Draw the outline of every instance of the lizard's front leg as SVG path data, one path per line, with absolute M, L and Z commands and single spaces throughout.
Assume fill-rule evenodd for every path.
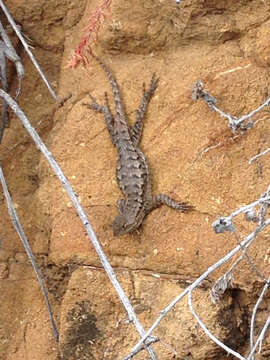
M 92 101 L 92 103 L 84 103 L 82 104 L 88 107 L 88 108 L 100 113 L 102 113 L 104 114 L 105 122 L 111 137 L 113 144 L 115 144 L 114 135 L 114 118 L 111 112 L 109 105 L 107 93 L 105 91 L 105 101 L 106 105 L 102 105 L 98 104 L 95 98 L 90 94 L 89 95 Z

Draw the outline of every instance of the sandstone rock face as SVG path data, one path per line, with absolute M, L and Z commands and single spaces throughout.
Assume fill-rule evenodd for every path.
M 233 136 L 225 119 L 212 112 L 203 101 L 191 102 L 192 85 L 201 78 L 208 91 L 215 96 L 221 108 L 237 117 L 249 112 L 269 98 L 269 1 L 183 0 L 179 6 L 173 1 L 136 0 L 132 2 L 113 0 L 110 14 L 104 23 L 94 50 L 112 70 L 118 80 L 131 124 L 135 119 L 144 81 L 148 84 L 154 71 L 160 78 L 159 87 L 148 109 L 141 146 L 149 161 L 154 193 L 164 192 L 179 200 L 191 203 L 196 209 L 192 213 L 182 214 L 165 207 L 158 208 L 146 218 L 139 232 L 120 237 L 113 237 L 112 222 L 117 213 L 116 202 L 121 195 L 115 180 L 116 151 L 113 147 L 102 116 L 81 105 L 87 101 L 89 92 L 101 102 L 106 91 L 113 104 L 109 82 L 101 68 L 91 60 L 86 68 L 67 69 L 66 65 L 72 53 L 81 40 L 84 28 L 97 5 L 97 1 L 20 1 L 10 0 L 5 2 L 17 22 L 21 24 L 24 32 L 34 41 L 35 55 L 60 97 L 72 92 L 72 99 L 62 108 L 52 113 L 53 101 L 24 52 L 20 52 L 27 71 L 19 103 L 53 154 L 77 193 L 108 257 L 143 326 L 148 329 L 162 310 L 185 288 L 210 266 L 236 245 L 235 240 L 230 234 L 215 235 L 210 224 L 221 214 L 227 215 L 240 206 L 256 200 L 269 184 L 270 167 L 267 155 L 252 165 L 248 163 L 250 158 L 269 146 L 270 130 L 269 115 L 266 111 L 255 116 L 259 121 L 255 127 L 240 136 Z M 127 323 L 127 315 L 107 277 L 77 215 L 57 178 L 35 147 L 16 118 L 11 114 L 11 126 L 5 132 L 0 155 L 10 191 L 22 223 L 46 281 L 60 333 L 59 345 L 53 338 L 44 302 L 33 271 L 10 221 L 4 200 L 1 194 L 0 247 L 0 359 L 79 360 L 87 359 L 100 360 L 122 359 L 140 339 L 133 325 Z M 216 306 L 210 302 L 209 291 L 214 283 L 230 266 L 225 265 L 206 280 L 193 294 L 194 307 L 209 329 L 227 345 L 243 354 L 248 350 L 249 319 L 263 282 L 245 261 L 235 271 L 234 288 Z M 160 359 L 226 359 L 226 354 L 207 337 L 194 320 L 185 297 L 165 318 L 153 334 L 163 341 L 153 345 Z M 250 249 L 249 254 L 257 267 L 268 277 L 269 265 L 267 230 Z M 265 299 L 257 324 L 258 329 L 268 316 L 266 310 L 269 305 Z M 242 234 L 248 234 L 252 226 L 239 220 L 238 226 Z M 270 346 L 267 338 L 262 352 L 267 355 Z M 147 352 L 141 352 L 135 359 L 148 359 Z M 11 93 L 17 85 L 14 80 L 10 85 Z

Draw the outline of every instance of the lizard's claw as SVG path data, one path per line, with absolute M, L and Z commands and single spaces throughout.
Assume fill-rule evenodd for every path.
M 89 93 L 90 94 L 88 94 L 90 98 L 92 101 L 92 103 L 85 103 L 81 104 L 88 107 L 88 108 L 96 111 L 102 113 L 104 112 L 104 106 L 97 103 L 96 99 Z
M 183 203 L 179 203 L 179 207 L 176 209 L 182 211 L 182 212 L 186 212 L 191 211 L 195 209 L 194 206 L 189 204 L 190 203 L 184 202 Z
M 153 73 L 150 83 L 150 86 L 149 91 L 150 89 L 152 93 L 155 91 L 158 86 L 159 81 L 159 77 L 156 77 L 156 73 Z

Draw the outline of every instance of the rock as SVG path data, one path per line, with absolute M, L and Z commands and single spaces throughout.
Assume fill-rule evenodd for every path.
M 96 2 L 54 2 L 7 1 L 7 5 L 29 37 L 35 40 L 35 56 L 50 80 L 57 84 L 60 97 L 72 91 L 73 99 L 52 113 L 53 101 L 27 57 L 22 55 L 27 74 L 20 97 L 20 105 L 46 143 L 80 198 L 105 252 L 145 329 L 149 328 L 162 310 L 184 289 L 237 244 L 230 233 L 215 235 L 210 225 L 220 216 L 226 216 L 241 205 L 255 200 L 267 189 L 269 178 L 269 162 L 266 155 L 256 164 L 248 165 L 250 158 L 269 146 L 270 125 L 267 116 L 260 112 L 258 124 L 241 136 L 233 137 L 226 120 L 210 110 L 203 101 L 191 102 L 192 84 L 201 79 L 220 107 L 231 114 L 241 117 L 267 100 L 269 83 L 269 26 L 267 18 L 270 4 L 262 1 L 197 1 L 185 0 L 178 5 L 169 1 L 136 0 L 131 3 L 124 0 L 113 0 L 110 14 L 104 23 L 94 50 L 110 68 L 118 80 L 132 125 L 141 96 L 143 82 L 149 83 L 154 70 L 160 78 L 159 87 L 148 109 L 141 146 L 149 161 L 154 193 L 164 192 L 182 201 L 187 201 L 195 207 L 195 212 L 183 214 L 162 206 L 147 217 L 138 233 L 113 238 L 112 223 L 117 213 L 116 203 L 121 195 L 115 180 L 116 152 L 111 142 L 102 116 L 81 105 L 88 100 L 89 92 L 102 103 L 105 90 L 112 105 L 112 94 L 108 79 L 97 64 L 90 61 L 86 69 L 80 66 L 75 70 L 65 68 L 96 6 Z M 10 360 L 17 359 L 45 360 L 119 359 L 130 351 L 139 338 L 134 326 L 126 323 L 127 315 L 107 277 L 78 217 L 59 181 L 35 147 L 16 118 L 12 117 L 11 126 L 5 132 L 1 149 L 1 161 L 12 197 L 30 244 L 40 265 L 47 285 L 52 306 L 60 332 L 59 347 L 53 338 L 44 302 L 33 271 L 22 255 L 24 250 L 10 220 L 3 197 L 0 203 L 1 210 L 0 227 L 1 242 L 0 255 L 3 276 L 0 282 L 1 303 L 0 314 L 0 359 Z M 214 273 L 194 293 L 194 307 L 209 329 L 222 341 L 243 354 L 248 350 L 248 320 L 263 284 L 246 261 L 237 268 L 233 289 L 226 293 L 218 305 L 210 303 L 209 292 L 214 283 L 229 267 L 225 266 Z M 169 345 L 159 342 L 153 345 L 161 360 L 168 360 L 174 357 L 171 347 L 177 351 L 179 358 L 208 359 L 222 359 L 225 355 L 202 331 L 194 319 L 184 298 L 164 319 L 154 333 Z M 270 266 L 267 236 L 262 235 L 249 254 L 260 271 L 267 275 Z M 242 234 L 248 234 L 254 225 L 239 221 Z M 268 315 L 263 307 L 256 325 L 261 326 Z M 147 359 L 147 353 L 141 352 L 137 359 Z M 18 84 L 11 85 L 12 94 Z M 10 264 L 9 275 L 6 265 Z

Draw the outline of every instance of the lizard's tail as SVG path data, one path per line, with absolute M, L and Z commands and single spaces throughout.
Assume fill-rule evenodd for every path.
M 119 114 L 120 115 L 124 116 L 125 112 L 122 99 L 121 96 L 118 84 L 116 79 L 110 70 L 107 65 L 102 62 L 101 59 L 94 54 L 90 48 L 89 51 L 89 52 L 92 57 L 96 60 L 105 72 L 110 82 L 112 89 L 115 105 L 115 109 Z

